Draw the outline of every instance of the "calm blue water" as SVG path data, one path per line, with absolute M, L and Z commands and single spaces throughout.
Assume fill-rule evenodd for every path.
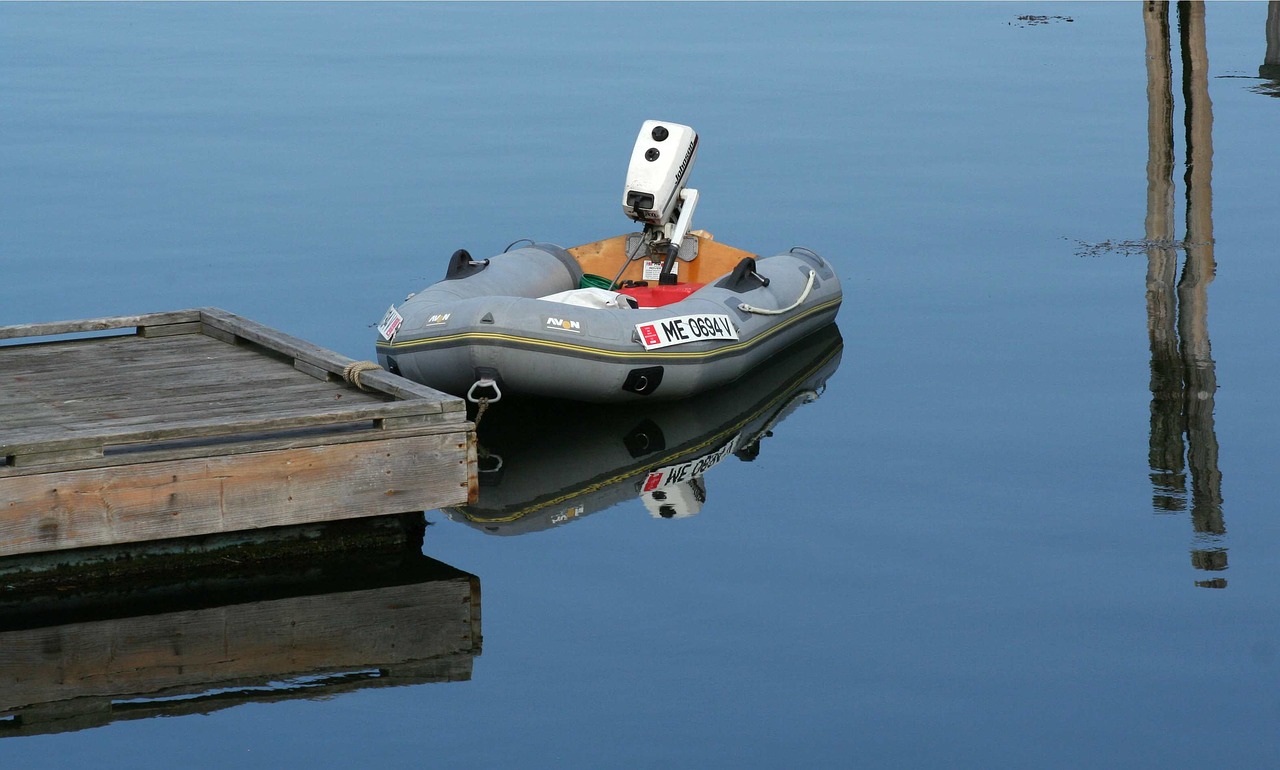
M 216 305 L 357 358 L 372 357 L 373 325 L 388 305 L 440 276 L 454 248 L 493 254 L 521 236 L 574 245 L 628 230 L 619 205 L 626 160 L 640 122 L 650 117 L 693 124 L 703 140 L 691 183 L 702 192 L 696 225 L 737 246 L 768 254 L 802 243 L 828 256 L 845 283 L 842 360 L 822 396 L 777 424 L 754 463 L 730 458 L 705 474 L 706 500 L 695 517 L 655 519 L 638 497 L 553 528 L 502 538 L 431 511 L 424 552 L 481 578 L 484 645 L 471 679 L 232 708 L 204 715 L 129 721 L 52 736 L 0 738 L 4 767 L 354 767 L 433 764 L 467 767 L 1265 767 L 1279 764 L 1280 522 L 1275 510 L 1280 260 L 1275 248 L 1280 104 L 1257 77 L 1266 49 L 1266 4 L 1210 4 L 1205 22 L 1212 118 L 1212 225 L 1216 278 L 1204 293 L 1216 391 L 1180 440 L 1201 458 L 1178 470 L 1151 467 L 1152 402 L 1146 251 L 1095 247 L 1147 237 L 1148 96 L 1141 4 L 869 4 L 842 5 L 0 5 L 0 325 Z M 1182 62 L 1173 12 L 1173 235 L 1186 236 Z

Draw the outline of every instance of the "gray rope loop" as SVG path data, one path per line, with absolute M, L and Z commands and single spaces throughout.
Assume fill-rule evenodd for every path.
M 792 304 L 784 308 L 774 309 L 761 308 L 744 303 L 738 305 L 739 309 L 745 312 L 766 315 L 779 315 L 787 313 L 801 306 L 808 297 L 812 290 L 816 279 L 816 273 L 813 269 L 809 270 L 806 285 L 798 299 Z

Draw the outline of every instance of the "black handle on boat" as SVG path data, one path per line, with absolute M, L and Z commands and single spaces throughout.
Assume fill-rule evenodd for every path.
M 745 292 L 757 288 L 752 282 L 757 282 L 759 287 L 765 287 L 769 285 L 770 281 L 767 277 L 761 276 L 756 270 L 756 262 L 754 258 L 745 257 L 735 267 L 728 277 L 718 284 L 733 291 Z
M 466 249 L 458 249 L 451 257 L 446 272 L 445 280 L 464 278 L 481 270 L 489 265 L 489 260 L 473 261 L 470 254 Z

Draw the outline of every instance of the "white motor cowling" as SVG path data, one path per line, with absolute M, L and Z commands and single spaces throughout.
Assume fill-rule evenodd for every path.
M 698 135 L 691 127 L 674 123 L 649 120 L 643 124 L 632 152 L 626 178 L 623 199 L 624 212 L 632 219 L 650 226 L 662 227 L 671 223 L 696 155 Z

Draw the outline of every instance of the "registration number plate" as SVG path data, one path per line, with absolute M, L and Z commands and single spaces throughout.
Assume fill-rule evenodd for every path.
M 702 314 L 668 318 L 637 324 L 636 328 L 642 344 L 647 351 L 675 345 L 711 340 L 738 340 L 738 335 L 729 316 L 717 314 Z

